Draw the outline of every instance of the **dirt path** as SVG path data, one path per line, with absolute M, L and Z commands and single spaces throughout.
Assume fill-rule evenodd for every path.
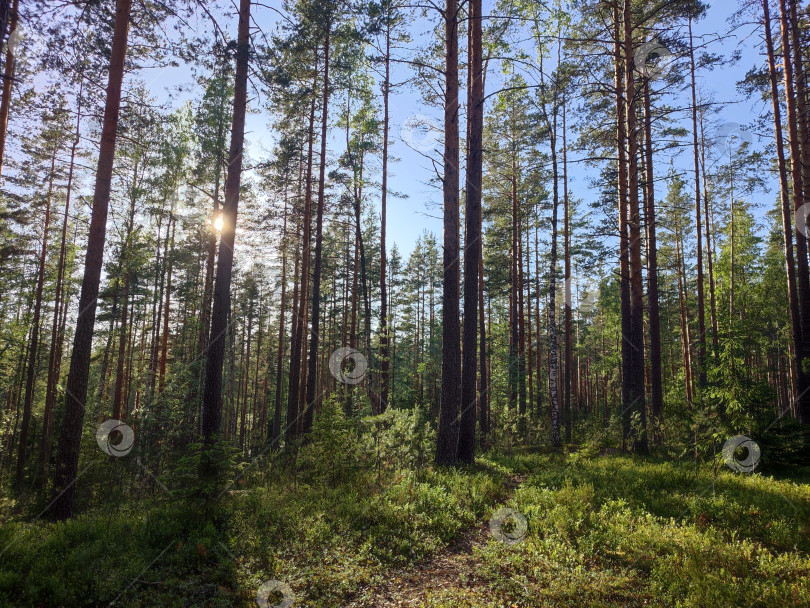
M 404 608 L 422 607 L 432 605 L 431 600 L 453 599 L 453 606 L 482 606 L 488 590 L 486 582 L 478 576 L 480 561 L 475 554 L 475 548 L 485 545 L 491 538 L 488 521 L 478 527 L 468 531 L 440 552 L 418 563 L 406 570 L 393 571 L 388 582 L 365 594 L 363 598 L 348 604 L 346 608 L 375 608 L 379 607 Z M 525 480 L 527 476 L 514 476 L 506 483 L 511 493 Z

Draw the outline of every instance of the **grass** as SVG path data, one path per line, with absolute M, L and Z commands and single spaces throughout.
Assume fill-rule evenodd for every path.
M 516 546 L 489 543 L 480 554 L 495 595 L 518 606 L 663 606 L 704 608 L 739 605 L 752 606 L 810 606 L 810 486 L 756 475 L 746 476 L 723 470 L 714 484 L 708 467 L 697 475 L 689 464 L 617 456 L 592 460 L 536 456 L 525 459 L 536 464 L 535 472 L 508 504 L 525 515 L 529 524 L 526 539 Z
M 486 523 L 494 510 L 505 505 L 525 515 L 529 531 L 520 543 L 508 545 L 491 539 L 476 550 L 480 579 L 478 586 L 458 584 L 428 597 L 430 607 L 539 606 L 661 606 L 706 608 L 724 606 L 810 606 L 810 490 L 805 469 L 788 479 L 721 471 L 714 485 L 709 466 L 695 471 L 692 463 L 616 456 L 587 459 L 579 455 L 533 454 L 481 459 L 468 469 L 408 471 L 360 469 L 339 483 L 324 483 L 318 477 L 292 476 L 282 470 L 244 484 L 214 508 L 190 507 L 188 502 L 158 503 L 129 501 L 114 510 L 95 509 L 67 523 L 8 521 L 0 530 L 0 549 L 14 542 L 0 557 L 0 605 L 7 606 L 144 606 L 255 606 L 256 589 L 269 578 L 288 583 L 296 595 L 294 606 L 332 607 L 345 605 L 389 578 L 392 571 L 429 557 L 468 530 Z M 509 480 L 519 475 L 526 479 L 512 492 Z

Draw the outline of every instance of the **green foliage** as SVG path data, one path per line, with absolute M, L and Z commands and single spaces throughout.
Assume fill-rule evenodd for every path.
M 185 453 L 172 468 L 167 476 L 170 485 L 177 488 L 178 498 L 197 504 L 201 500 L 208 502 L 212 500 L 216 502 L 221 496 L 223 489 L 233 487 L 232 479 L 241 478 L 243 465 L 237 465 L 236 457 L 239 451 L 231 444 L 224 441 L 218 441 L 210 446 L 200 443 L 194 443 L 187 446 Z
M 435 429 L 431 428 L 423 412 L 416 410 L 399 410 L 391 408 L 379 416 L 364 419 L 363 423 L 367 430 L 364 437 L 367 444 L 366 451 L 374 455 L 378 466 L 393 471 L 414 471 L 417 476 L 432 459 L 435 442 Z
M 349 603 L 363 592 L 391 578 L 392 572 L 433 554 L 468 531 L 479 529 L 501 505 L 513 508 L 528 520 L 527 536 L 511 546 L 484 535 L 482 545 L 474 550 L 477 584 L 486 594 L 459 583 L 429 597 L 428 606 L 637 606 L 710 608 L 740 604 L 773 608 L 810 602 L 810 485 L 723 469 L 716 475 L 710 468 L 676 460 L 605 457 L 591 460 L 557 455 L 521 455 L 480 460 L 465 470 L 425 468 L 419 476 L 403 468 L 385 466 L 379 474 L 369 459 L 346 479 L 327 485 L 307 467 L 308 483 L 297 483 L 288 467 L 272 468 L 278 475 L 257 484 L 253 475 L 213 512 L 175 503 L 144 508 L 142 504 L 94 512 L 65 523 L 5 524 L 0 531 L 0 546 L 7 547 L 0 570 L 0 604 L 19 606 L 100 605 L 116 600 L 119 606 L 252 606 L 258 586 L 266 579 L 284 580 L 293 588 L 298 605 L 328 608 Z M 400 436 L 409 443 L 419 427 L 415 414 L 396 413 L 365 421 L 385 424 L 381 446 Z M 333 404 L 332 423 L 340 425 L 340 407 Z M 525 481 L 509 495 L 508 479 Z M 193 457 L 177 469 L 194 471 Z M 301 452 L 324 450 L 311 442 Z
M 362 446 L 357 440 L 357 431 L 353 422 L 345 417 L 342 410 L 339 393 L 335 393 L 323 402 L 313 424 L 313 429 L 305 444 L 298 453 L 298 463 L 305 479 L 311 483 L 332 485 L 346 482 L 354 478 L 360 469 L 362 461 L 367 459 Z
M 689 465 L 675 462 L 633 460 L 623 457 L 583 461 L 566 465 L 557 458 L 529 457 L 537 472 L 507 504 L 528 518 L 528 536 L 517 546 L 491 542 L 482 550 L 485 580 L 499 602 L 527 606 L 641 606 L 646 605 L 706 608 L 736 605 L 770 606 L 803 605 L 810 600 L 807 517 L 810 513 L 810 493 L 807 486 L 777 481 L 756 475 L 746 477 L 728 470 L 721 473 L 712 495 L 712 471 L 703 468 L 696 480 Z

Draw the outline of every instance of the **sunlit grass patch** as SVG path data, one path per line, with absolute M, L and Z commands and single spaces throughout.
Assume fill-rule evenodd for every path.
M 755 606 L 810 605 L 810 561 L 807 555 L 807 514 L 810 507 L 810 489 L 806 485 L 721 471 L 713 487 L 711 469 L 700 470 L 696 476 L 688 463 L 650 461 L 626 457 L 605 458 L 562 463 L 560 458 L 531 457 L 537 470 L 508 504 L 527 516 L 529 533 L 524 541 L 511 547 L 493 541 L 480 553 L 494 589 L 520 606 L 607 606 L 652 605 L 705 607 L 738 605 Z

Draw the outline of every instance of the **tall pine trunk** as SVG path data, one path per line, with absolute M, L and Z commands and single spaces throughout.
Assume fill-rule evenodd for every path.
M 277 350 L 273 422 L 271 432 L 271 446 L 275 449 L 279 447 L 281 430 L 281 407 L 283 380 L 282 376 L 283 364 L 285 317 L 287 278 L 287 198 L 285 193 L 282 233 L 281 239 L 282 259 L 281 292 L 280 299 L 279 326 Z
M 571 406 L 572 378 L 572 338 L 572 296 L 571 257 L 570 246 L 571 242 L 570 229 L 570 209 L 568 189 L 567 166 L 567 144 L 565 99 L 563 99 L 562 124 L 563 189 L 564 229 L 564 288 L 565 292 L 563 313 L 564 317 L 564 390 L 563 413 L 565 442 L 570 444 L 572 433 Z
M 174 205 L 170 214 L 169 222 L 171 226 L 171 235 L 169 247 L 167 254 L 167 272 L 166 279 L 165 300 L 163 318 L 163 327 L 161 345 L 161 352 L 159 374 L 158 390 L 162 393 L 165 379 L 167 363 L 169 326 L 173 264 L 174 258 L 174 252 L 176 221 L 174 217 Z
M 123 281 L 123 303 L 119 328 L 119 336 L 117 364 L 113 403 L 112 418 L 117 420 L 121 418 L 121 407 L 124 379 L 124 374 L 126 354 L 126 349 L 128 338 L 128 309 L 130 274 L 128 270 L 125 270 Z M 122 259 L 123 264 L 127 263 L 126 254 Z
M 558 244 L 559 173 L 556 144 L 557 108 L 555 102 L 553 124 L 550 124 L 550 149 L 552 165 L 552 195 L 551 246 L 549 266 L 548 300 L 547 313 L 548 318 L 549 364 L 549 388 L 551 412 L 551 442 L 553 447 L 559 447 L 562 442 L 560 431 L 560 406 L 558 345 L 556 307 Z
M 22 486 L 24 475 L 24 468 L 27 461 L 28 437 L 30 426 L 35 385 L 37 358 L 39 347 L 40 320 L 47 253 L 48 235 L 50 224 L 51 205 L 56 157 L 58 145 L 54 145 L 51 161 L 49 183 L 43 228 L 42 246 L 39 261 L 34 308 L 27 366 L 22 422 L 20 429 L 15 485 L 19 490 Z
M 285 431 L 285 442 L 287 447 L 291 447 L 292 442 L 298 435 L 299 406 L 301 402 L 299 390 L 301 379 L 303 344 L 306 331 L 306 304 L 309 276 L 311 241 L 311 220 L 312 184 L 315 105 L 315 94 L 317 82 L 317 57 L 313 80 L 313 96 L 310 107 L 308 138 L 308 150 L 303 209 L 300 271 L 300 288 L 294 295 L 292 328 L 293 338 L 291 346 L 287 412 L 287 425 Z
M 390 363 L 389 359 L 388 298 L 386 279 L 387 256 L 386 247 L 388 155 L 389 115 L 390 75 L 391 21 L 391 7 L 390 2 L 387 6 L 386 23 L 386 41 L 384 62 L 385 66 L 383 88 L 382 174 L 381 179 L 380 251 L 380 393 L 379 406 L 380 412 L 384 412 L 388 406 L 389 382 L 389 373 Z
M 511 163 L 511 244 L 509 252 L 510 263 L 509 322 L 509 352 L 508 367 L 509 397 L 508 406 L 510 410 L 514 409 L 518 403 L 519 368 L 518 364 L 519 352 L 518 287 L 518 227 L 517 172 L 515 144 L 512 140 Z
M 803 204 L 807 204 L 810 180 L 810 113 L 807 106 L 807 87 L 805 59 L 802 53 L 803 47 L 797 13 L 797 0 L 788 0 L 789 10 L 789 28 L 792 47 L 796 101 L 798 118 L 797 133 L 799 158 L 793 160 L 801 166 L 801 177 L 804 188 Z M 810 395 L 804 395 L 799 401 L 798 408 L 799 418 L 803 424 L 810 424 Z M 806 343 L 810 339 L 810 332 L 802 337 Z
M 643 291 L 641 249 L 641 218 L 639 204 L 639 184 L 636 103 L 635 70 L 633 47 L 633 31 L 631 7 L 631 0 L 625 0 L 623 21 L 624 25 L 625 96 L 626 114 L 628 201 L 627 209 L 630 268 L 630 332 L 631 358 L 629 386 L 630 397 L 629 410 L 640 415 L 640 434 L 632 430 L 633 447 L 635 451 L 646 452 L 648 446 L 646 428 L 644 335 L 643 318 Z
M 464 279 L 464 301 L 461 391 L 461 415 L 458 446 L 458 460 L 470 464 L 474 463 L 477 392 L 476 380 L 477 372 L 477 332 L 479 304 L 479 277 L 481 249 L 481 205 L 482 159 L 483 104 L 484 98 L 483 73 L 481 0 L 471 0 L 469 5 L 470 33 L 470 79 L 468 128 L 469 138 L 466 172 Z
M 2 171 L 4 163 L 5 143 L 6 145 L 9 112 L 12 89 L 15 73 L 15 67 L 14 48 L 10 43 L 7 47 L 5 62 L 3 68 L 3 79 L 2 98 L 0 101 L 0 178 L 2 175 Z M 19 0 L 14 0 L 9 19 L 9 41 L 17 28 L 19 8 Z M 5 31 L 5 24 L 3 24 L 2 34 L 0 32 L 0 46 L 2 46 L 2 35 Z M 3 0 L 7 3 L 8 0 Z
M 55 496 L 53 510 L 55 517 L 62 520 L 72 515 L 82 427 L 84 415 L 97 302 L 106 236 L 106 227 L 114 157 L 131 6 L 131 0 L 117 0 L 104 114 L 95 183 L 92 210 L 83 277 L 70 366 L 66 387 L 66 403 L 57 453 L 54 482 Z
M 622 429 L 622 448 L 626 449 L 626 441 L 631 432 L 631 416 L 632 402 L 630 386 L 632 372 L 630 284 L 630 269 L 627 208 L 628 194 L 627 163 L 626 107 L 624 96 L 624 76 L 625 68 L 623 64 L 621 23 L 617 0 L 613 6 L 615 73 L 614 78 L 616 99 L 617 141 L 618 160 L 617 167 L 617 187 L 619 240 L 620 250 L 619 254 L 621 339 L 620 344 L 622 364 L 621 373 L 621 407 Z
M 645 154 L 644 205 L 647 229 L 647 273 L 650 361 L 651 391 L 651 412 L 653 429 L 661 422 L 663 410 L 663 392 L 661 362 L 661 338 L 659 301 L 656 223 L 656 209 L 654 181 L 651 99 L 649 78 L 644 79 L 644 128 Z
M 443 165 L 444 172 L 443 187 L 444 225 L 442 330 L 441 394 L 439 423 L 435 461 L 440 465 L 454 464 L 457 458 L 459 402 L 460 398 L 460 364 L 461 360 L 459 316 L 459 170 L 458 27 L 458 0 L 446 0 L 444 16 L 445 22 L 446 49 L 445 66 L 444 142 Z
M 803 369 L 804 349 L 796 275 L 792 233 L 792 212 L 790 202 L 782 129 L 781 110 L 778 87 L 778 75 L 771 29 L 768 0 L 762 0 L 765 37 L 773 111 L 773 115 L 779 176 L 785 258 L 788 290 L 788 296 L 794 359 L 792 364 L 796 380 L 795 387 L 796 399 L 800 411 L 805 411 L 807 407 L 806 402 L 810 399 L 807 375 Z
M 703 259 L 703 248 L 701 210 L 701 195 L 699 161 L 699 146 L 697 112 L 698 112 L 696 90 L 694 47 L 692 32 L 692 16 L 690 13 L 688 21 L 690 70 L 691 105 L 695 191 L 696 260 L 697 276 L 697 291 L 698 341 L 698 385 L 700 389 L 705 388 L 707 376 L 706 361 L 706 337 Z
M 324 74 L 321 125 L 321 149 L 318 197 L 316 213 L 315 251 L 313 265 L 313 287 L 311 297 L 311 333 L 309 348 L 306 393 L 302 423 L 302 432 L 306 434 L 312 430 L 314 411 L 316 404 L 317 372 L 317 365 L 320 325 L 320 310 L 323 234 L 323 222 L 325 195 L 326 157 L 329 90 L 329 63 L 331 22 L 327 19 L 324 46 Z
M 223 219 L 217 265 L 206 370 L 202 417 L 202 434 L 206 444 L 211 445 L 220 431 L 222 418 L 222 378 L 226 336 L 230 316 L 232 267 L 233 263 L 235 235 L 243 158 L 245 121 L 247 102 L 247 83 L 250 46 L 250 0 L 240 0 L 240 4 L 236 59 L 233 112 L 229 157 L 222 214 Z M 203 461 L 201 469 L 202 476 L 210 475 L 214 463 Z
M 804 217 L 802 208 L 805 203 L 805 181 L 808 168 L 803 164 L 802 151 L 803 136 L 806 136 L 805 127 L 806 114 L 800 113 L 799 104 L 806 112 L 806 104 L 803 93 L 794 96 L 795 84 L 799 79 L 794 79 L 794 59 L 797 74 L 803 71 L 801 52 L 796 56 L 791 54 L 790 29 L 788 13 L 784 0 L 779 0 L 780 8 L 783 59 L 783 66 L 790 154 L 790 169 L 794 211 L 796 219 Z M 795 232 L 796 240 L 797 286 L 800 314 L 803 349 L 803 355 L 810 353 L 810 272 L 808 268 L 808 247 L 805 227 L 797 226 Z M 810 399 L 800 395 L 800 417 L 804 423 L 810 423 Z
M 478 398 L 479 440 L 482 451 L 489 447 L 489 430 L 488 417 L 489 403 L 488 392 L 489 388 L 487 374 L 487 354 L 486 345 L 487 341 L 485 320 L 484 297 L 484 276 L 483 253 L 483 235 L 480 235 L 478 244 L 479 250 L 478 312 L 479 334 L 479 359 Z
M 56 401 L 61 366 L 62 352 L 62 333 L 60 329 L 60 318 L 62 310 L 67 308 L 67 303 L 63 296 L 67 246 L 67 233 L 76 153 L 80 140 L 80 133 L 82 98 L 84 79 L 82 75 L 77 99 L 78 103 L 76 125 L 73 143 L 71 149 L 65 201 L 55 293 L 55 298 L 49 359 L 45 406 L 43 414 L 43 427 L 39 455 L 39 474 L 40 483 L 44 484 L 50 459 L 53 428 L 53 413 Z

